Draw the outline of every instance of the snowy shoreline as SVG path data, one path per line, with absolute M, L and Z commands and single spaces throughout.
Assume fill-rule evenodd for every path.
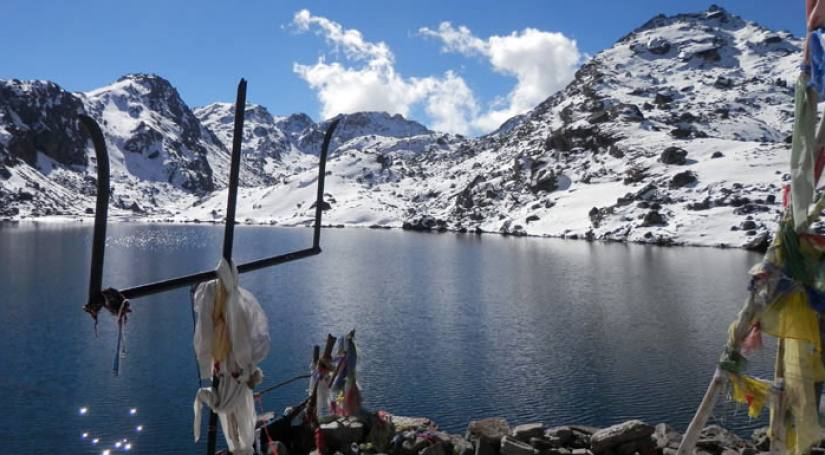
M 322 224 L 322 229 L 358 229 L 381 230 L 397 230 L 417 233 L 434 234 L 479 235 L 494 235 L 502 237 L 519 237 L 541 239 L 574 240 L 598 243 L 616 243 L 673 247 L 694 247 L 728 249 L 740 249 L 761 252 L 765 251 L 758 244 L 753 247 L 746 245 L 734 245 L 723 242 L 695 242 L 674 240 L 669 238 L 659 238 L 648 240 L 601 238 L 573 233 L 568 235 L 538 234 L 519 232 L 515 233 L 478 230 L 459 230 L 451 228 L 436 228 L 428 229 L 403 226 L 327 224 Z M 0 226 L 11 226 L 45 224 L 94 224 L 94 218 L 90 216 L 52 215 L 41 217 L 10 218 L 0 219 Z M 166 218 L 162 219 L 147 217 L 125 216 L 109 216 L 109 223 L 129 223 L 163 225 L 206 225 L 223 226 L 223 220 L 186 220 Z M 253 226 L 257 227 L 266 226 L 280 228 L 312 228 L 312 223 L 286 225 L 271 221 L 256 221 L 246 220 L 242 222 L 237 222 L 236 226 Z M 767 243 L 771 238 L 766 238 Z

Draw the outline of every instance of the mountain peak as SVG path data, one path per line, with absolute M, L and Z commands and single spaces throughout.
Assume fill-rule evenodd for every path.
M 127 82 L 132 82 L 145 87 L 152 91 L 165 90 L 176 90 L 168 80 L 154 73 L 129 73 L 118 78 L 116 82 L 118 83 Z

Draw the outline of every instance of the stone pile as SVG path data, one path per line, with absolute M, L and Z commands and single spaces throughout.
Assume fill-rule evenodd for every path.
M 376 454 L 399 455 L 675 455 L 683 436 L 664 423 L 653 426 L 639 420 L 631 420 L 604 428 L 576 425 L 548 427 L 541 423 L 528 423 L 511 427 L 506 419 L 497 417 L 471 421 L 464 435 L 453 434 L 439 430 L 434 422 L 426 418 L 393 416 L 383 413 L 364 413 L 357 417 L 329 417 L 322 419 L 320 428 L 324 442 L 323 455 L 367 455 Z M 769 442 L 766 429 L 755 430 L 750 440 L 746 440 L 716 424 L 704 428 L 696 445 L 695 455 L 756 455 L 769 449 Z M 278 455 L 310 453 L 320 455 L 311 438 L 303 438 L 304 447 L 294 441 L 287 446 L 279 444 Z

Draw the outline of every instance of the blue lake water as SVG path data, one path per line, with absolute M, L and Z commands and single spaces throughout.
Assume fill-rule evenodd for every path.
M 347 229 L 323 231 L 321 256 L 243 275 L 241 284 L 257 296 L 269 317 L 273 346 L 263 366 L 266 385 L 306 372 L 313 344 L 321 344 L 327 333 L 340 334 L 354 327 L 359 348 L 359 376 L 368 408 L 430 417 L 447 431 L 463 433 L 469 419 L 503 415 L 513 423 L 608 425 L 631 418 L 670 423 L 683 431 L 704 392 L 732 321 L 746 296 L 746 271 L 760 256 L 743 251 L 702 248 L 671 248 L 544 239 Z M 0 449 L 5 453 L 98 453 L 118 439 L 127 438 L 137 453 L 200 453 L 205 448 L 192 442 L 192 401 L 198 384 L 192 346 L 192 319 L 188 290 L 183 289 L 133 301 L 127 329 L 127 353 L 118 378 L 111 374 L 117 328 L 110 317 L 102 316 L 96 338 L 91 319 L 80 309 L 86 298 L 92 227 L 87 224 L 40 224 L 0 225 Z M 223 229 L 215 226 L 115 224 L 109 226 L 104 285 L 122 287 L 215 267 L 220 253 Z M 236 258 L 241 261 L 306 247 L 311 243 L 311 230 L 239 226 L 236 235 Z M 265 396 L 265 408 L 278 412 L 304 398 L 306 383 L 296 383 Z M 761 423 L 748 421 L 745 410 L 722 403 L 711 421 L 744 431 Z M 773 359 L 768 351 L 755 360 L 752 370 L 767 375 Z

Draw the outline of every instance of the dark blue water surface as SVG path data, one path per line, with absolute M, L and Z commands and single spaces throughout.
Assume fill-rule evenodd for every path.
M 323 255 L 291 264 L 242 275 L 242 285 L 257 295 L 269 318 L 273 345 L 263 367 L 269 384 L 305 372 L 313 344 L 321 344 L 328 332 L 339 334 L 356 327 L 360 352 L 359 375 L 367 406 L 398 414 L 428 416 L 449 432 L 463 432 L 469 419 L 503 415 L 513 423 L 540 421 L 548 425 L 575 423 L 605 425 L 633 418 L 685 428 L 707 385 L 727 331 L 745 296 L 746 270 L 760 256 L 742 251 L 701 248 L 669 248 L 559 240 L 347 229 L 323 231 Z M 192 402 L 198 384 L 192 349 L 192 317 L 187 289 L 135 300 L 127 328 L 127 354 L 118 378 L 111 374 L 117 328 L 110 317 L 102 317 L 97 338 L 90 317 L 80 310 L 86 299 L 92 228 L 88 224 L 0 224 L 0 448 L 5 453 L 97 453 L 126 437 L 137 453 L 200 453 L 204 447 L 192 441 Z M 107 286 L 122 287 L 214 267 L 220 254 L 222 228 L 213 226 L 110 224 L 104 281 Z M 235 248 L 238 261 L 309 246 L 311 230 L 239 226 Z M 306 383 L 292 384 L 265 397 L 265 408 L 277 411 L 304 398 Z M 753 426 L 743 410 L 720 404 L 713 419 L 739 430 Z M 763 373 L 772 363 L 768 352 L 754 366 Z

